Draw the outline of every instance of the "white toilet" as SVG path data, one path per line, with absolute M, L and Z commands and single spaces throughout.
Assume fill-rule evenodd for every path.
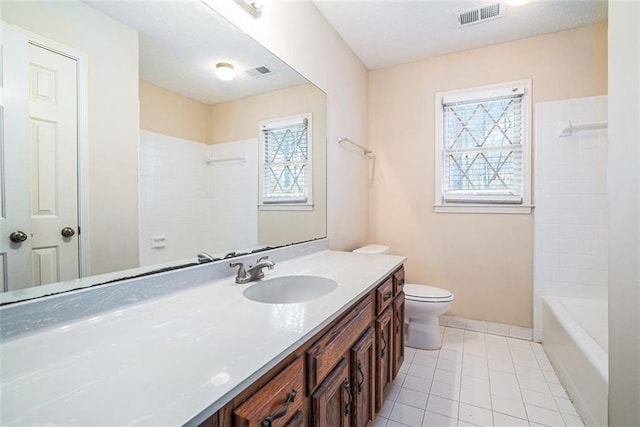
M 405 318 L 408 325 L 405 344 L 410 347 L 428 350 L 438 350 L 441 346 L 441 337 L 438 316 L 442 315 L 451 307 L 454 297 L 449 291 L 435 287 L 415 284 L 405 284 L 404 288 L 405 296 Z M 358 253 L 377 254 L 389 254 L 389 247 L 382 245 L 368 245 L 353 251 Z
M 405 284 L 404 288 L 405 296 L 405 318 L 408 323 L 406 341 L 406 345 L 410 347 L 428 350 L 438 350 L 441 346 L 441 336 L 438 317 L 446 312 L 451 307 L 454 297 L 449 291 L 437 287 L 413 284 Z

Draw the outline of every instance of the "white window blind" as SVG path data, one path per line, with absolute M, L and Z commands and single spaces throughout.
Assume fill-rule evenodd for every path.
M 310 203 L 311 175 L 311 161 L 310 114 L 261 123 L 262 158 L 261 185 L 261 203 L 266 204 L 273 204 Z
M 524 137 L 523 88 L 515 88 L 501 93 L 491 92 L 479 92 L 466 98 L 459 95 L 443 98 L 442 161 L 441 193 L 443 203 L 521 204 L 523 200 L 523 149 Z

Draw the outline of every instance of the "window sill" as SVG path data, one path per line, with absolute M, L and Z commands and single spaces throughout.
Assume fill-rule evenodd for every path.
M 451 213 L 474 214 L 530 214 L 534 206 L 532 205 L 516 205 L 480 204 L 473 204 L 449 203 L 445 205 L 438 204 L 434 206 L 434 213 Z
M 282 203 L 276 204 L 259 204 L 258 209 L 262 211 L 311 211 L 315 208 L 313 204 L 304 204 Z

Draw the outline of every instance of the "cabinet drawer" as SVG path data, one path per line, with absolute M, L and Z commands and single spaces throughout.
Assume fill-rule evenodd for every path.
M 393 275 L 394 285 L 394 295 L 397 296 L 403 291 L 405 282 L 405 275 L 404 268 L 400 268 L 400 269 L 396 271 Z
M 310 394 L 317 387 L 334 368 L 373 320 L 373 306 L 371 296 L 369 295 L 349 312 L 307 351 L 307 362 L 308 370 L 307 385 Z
M 288 421 L 293 421 L 297 413 L 301 410 L 305 399 L 303 358 L 299 357 L 272 379 L 262 388 L 233 411 L 234 427 L 247 427 L 260 426 L 267 418 L 272 417 L 271 427 L 290 425 Z M 274 417 L 286 409 L 286 412 L 278 417 Z
M 393 276 L 390 276 L 385 282 L 378 286 L 375 293 L 376 297 L 376 314 L 381 314 L 392 302 L 394 293 L 393 284 Z

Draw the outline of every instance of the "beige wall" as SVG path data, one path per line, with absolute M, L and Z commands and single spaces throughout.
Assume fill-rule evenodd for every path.
M 640 124 L 640 3 L 611 0 L 609 4 L 609 108 L 609 168 L 608 172 L 609 216 L 609 426 L 640 426 L 640 324 Z
M 146 130 L 170 136 L 203 143 L 209 143 L 210 121 L 210 109 L 208 105 L 144 81 L 140 80 L 140 91 L 139 95 L 140 105 L 140 128 Z
M 369 131 L 373 150 L 377 156 L 370 194 L 370 232 L 372 241 L 390 245 L 393 253 L 407 256 L 407 281 L 417 283 L 430 284 L 449 289 L 457 298 L 449 314 L 466 318 L 498 322 L 528 327 L 532 327 L 533 237 L 533 215 L 465 214 L 434 213 L 434 97 L 437 92 L 528 78 L 532 79 L 532 103 L 607 93 L 607 27 L 605 22 L 575 29 L 372 71 L 369 80 Z
M 210 128 L 211 142 L 216 143 L 259 138 L 259 123 L 264 120 L 280 118 L 299 114 L 312 113 L 313 141 L 313 211 L 259 210 L 258 228 L 260 245 L 276 245 L 309 240 L 326 236 L 326 150 L 326 95 L 312 84 L 308 84 L 218 104 L 211 105 Z
M 89 222 L 91 261 L 91 273 L 96 274 L 137 267 L 138 263 L 138 195 L 137 186 L 138 134 L 138 36 L 137 32 L 78 1 L 53 2 L 49 1 L 40 2 L 2 1 L 2 20 L 88 54 L 89 67 L 88 78 L 89 103 L 88 108 L 89 158 L 89 189 L 90 215 Z
M 234 3 L 220 0 L 205 0 L 212 7 L 258 41 L 324 91 L 327 96 L 327 233 L 332 249 L 349 250 L 368 243 L 368 161 L 359 154 L 349 151 L 336 143 L 339 137 L 346 136 L 367 146 L 367 70 L 313 4 L 308 1 L 292 2 L 288 1 L 276 2 L 265 7 L 261 18 L 256 21 Z

